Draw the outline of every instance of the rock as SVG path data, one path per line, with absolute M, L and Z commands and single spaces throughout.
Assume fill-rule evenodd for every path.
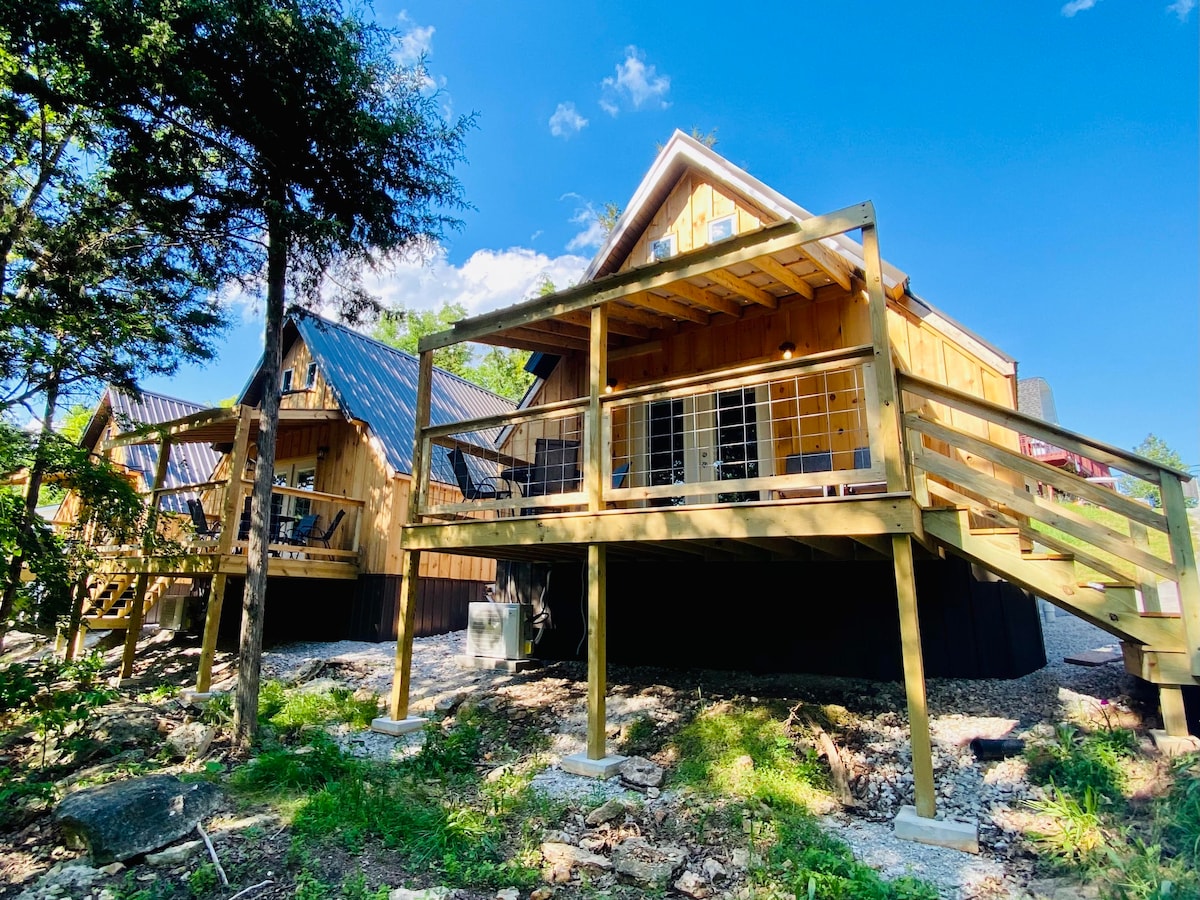
M 389 892 L 387 900 L 452 900 L 460 894 L 456 889 L 439 886 L 425 889 L 416 889 L 398 888 Z
M 496 892 L 494 900 L 518 900 L 519 896 L 519 890 L 515 887 L 511 887 L 507 888 L 501 889 Z
M 655 846 L 640 838 L 630 838 L 614 849 L 612 855 L 612 865 L 617 873 L 640 885 L 648 887 L 665 887 L 686 861 L 687 855 L 683 849 L 670 846 Z
M 594 827 L 621 817 L 627 812 L 627 805 L 619 798 L 611 798 L 588 814 L 585 821 L 588 826 Z
M 674 884 L 675 889 L 682 893 L 697 899 L 708 897 L 713 893 L 703 878 L 694 872 L 685 871 Z
M 622 779 L 629 784 L 638 787 L 660 787 L 663 780 L 664 772 L 662 767 L 642 757 L 633 756 L 626 760 L 620 767 L 619 772 Z
M 512 772 L 513 770 L 511 765 L 503 765 L 487 771 L 485 781 L 492 783 L 498 781 Z
M 449 714 L 461 706 L 468 696 L 467 692 L 457 692 L 450 695 L 441 697 L 435 702 L 434 707 L 435 711 Z
M 172 776 L 154 775 L 81 790 L 70 794 L 59 803 L 53 817 L 65 833 L 82 838 L 94 862 L 103 864 L 128 858 L 157 849 L 191 832 L 200 821 L 213 811 L 220 797 L 219 788 L 207 782 L 184 783 Z
M 175 729 L 166 739 L 167 745 L 175 758 L 197 758 L 205 756 L 217 733 L 217 728 L 198 722 L 190 722 Z
M 120 862 L 114 862 L 107 865 L 100 867 L 99 871 L 108 876 L 114 876 L 126 868 L 124 864 Z
M 18 895 L 18 900 L 37 900 L 41 898 L 53 897 L 66 895 L 72 897 L 87 896 L 91 886 L 102 874 L 99 870 L 77 861 L 71 861 L 57 864 L 40 877 L 34 884 Z
M 656 787 L 649 787 L 646 792 L 646 796 L 650 799 L 658 799 L 661 795 L 661 789 Z
M 547 887 L 540 887 L 530 892 L 529 900 L 550 900 L 554 895 L 554 889 Z
M 571 872 L 570 867 L 564 864 L 555 864 L 546 868 L 543 873 L 543 880 L 551 884 L 563 884 L 568 883 L 571 879 Z
M 589 836 L 580 839 L 578 844 L 581 848 L 590 852 L 598 852 L 605 848 L 606 842 L 603 838 L 593 836 Z
M 714 882 L 728 874 L 724 866 L 717 860 L 713 858 L 706 858 L 701 867 L 704 876 L 710 881 Z
M 203 842 L 199 840 L 193 840 L 172 846 L 158 852 L 146 854 L 145 859 L 148 864 L 159 866 L 172 866 L 184 862 L 192 856 L 203 846 Z
M 315 678 L 324 668 L 326 664 L 325 660 L 321 659 L 311 659 L 304 663 L 289 680 L 291 684 L 298 684 Z
M 116 893 L 108 888 L 103 888 L 100 892 L 98 900 L 118 900 Z
M 730 863 L 735 869 L 744 870 L 748 868 L 750 855 L 748 850 L 744 848 L 733 848 L 730 853 Z
M 609 859 L 578 847 L 566 843 L 546 842 L 541 845 L 541 851 L 546 862 L 551 866 L 565 866 L 569 872 L 576 868 L 595 870 L 607 870 L 612 868 L 613 864 Z

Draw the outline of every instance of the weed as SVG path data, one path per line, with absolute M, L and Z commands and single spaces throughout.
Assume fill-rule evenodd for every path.
M 660 728 L 652 716 L 643 713 L 636 717 L 625 727 L 619 747 L 619 752 L 624 755 L 648 755 L 654 753 L 660 748 L 662 741 Z
M 1135 736 L 1127 729 L 1102 729 L 1083 735 L 1073 726 L 1063 724 L 1058 727 L 1055 742 L 1030 746 L 1026 752 L 1030 778 L 1041 785 L 1053 784 L 1057 790 L 1081 802 L 1089 790 L 1096 794 L 1098 803 L 1119 806 L 1123 803 L 1126 779 L 1121 760 L 1133 756 L 1137 745 Z
M 306 869 L 297 874 L 293 896 L 297 900 L 332 900 L 329 886 L 317 876 Z
M 287 738 L 293 737 L 305 729 L 345 722 L 356 728 L 365 729 L 378 713 L 378 697 L 373 694 L 368 698 L 357 699 L 348 688 L 335 687 L 326 692 L 287 688 L 279 681 L 268 681 L 262 685 L 259 701 L 259 721 L 271 726 L 280 737 Z
M 205 704 L 199 719 L 206 724 L 221 727 L 231 723 L 233 711 L 231 694 L 226 693 L 213 693 Z
M 202 898 L 215 891 L 219 883 L 219 878 L 215 866 L 211 863 L 205 863 L 200 866 L 187 877 L 187 883 L 188 889 L 193 897 Z
M 280 749 L 267 751 L 234 771 L 230 780 L 234 787 L 250 794 L 281 794 L 307 792 L 319 789 L 332 782 L 357 772 L 361 764 L 342 753 L 328 736 L 319 731 L 310 736 L 309 744 L 296 750 Z
M 1171 846 L 1187 863 L 1191 869 L 1200 868 L 1200 762 L 1195 755 L 1179 759 L 1173 769 L 1174 778 L 1171 790 L 1158 810 L 1163 824 L 1164 836 Z
M 1048 817 L 1052 823 L 1050 830 L 1031 834 L 1032 838 L 1058 861 L 1085 868 L 1095 864 L 1107 838 L 1100 815 L 1101 797 L 1094 787 L 1087 786 L 1078 797 L 1074 792 L 1065 792 L 1053 786 L 1045 800 L 1027 801 L 1030 808 Z

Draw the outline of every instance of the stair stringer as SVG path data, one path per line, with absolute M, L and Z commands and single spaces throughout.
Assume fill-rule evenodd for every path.
M 1181 618 L 1141 617 L 1131 590 L 1123 589 L 1106 591 L 1075 584 L 1074 563 L 1060 559 L 1028 559 L 986 536 L 971 534 L 967 512 L 949 507 L 923 510 L 923 522 L 926 534 L 948 550 L 988 569 L 998 576 L 1043 598 L 1057 607 L 1086 620 L 1123 641 L 1141 646 L 1141 652 L 1186 653 L 1187 645 Z

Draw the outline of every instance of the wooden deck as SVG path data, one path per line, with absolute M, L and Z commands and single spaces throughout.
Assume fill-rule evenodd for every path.
M 218 574 L 244 576 L 246 571 L 246 555 L 243 548 L 237 548 L 236 552 L 219 553 L 215 547 L 177 556 L 146 556 L 137 551 L 105 553 L 96 567 L 96 573 L 116 575 L 130 574 L 173 575 L 181 576 Z M 271 545 L 271 555 L 268 562 L 268 577 L 353 579 L 358 577 L 359 569 L 356 552 L 306 548 L 289 545 Z

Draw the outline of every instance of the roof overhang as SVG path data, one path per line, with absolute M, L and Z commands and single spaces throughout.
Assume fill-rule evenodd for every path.
M 166 437 L 173 443 L 231 444 L 234 440 L 242 408 L 236 407 L 211 409 L 173 420 L 137 429 L 117 435 L 101 444 L 101 449 L 107 450 L 123 446 L 158 443 Z M 281 434 L 326 422 L 347 421 L 346 416 L 339 410 L 315 409 L 284 409 L 279 411 L 279 429 Z M 252 407 L 249 417 L 251 431 L 248 440 L 256 440 L 262 411 Z

